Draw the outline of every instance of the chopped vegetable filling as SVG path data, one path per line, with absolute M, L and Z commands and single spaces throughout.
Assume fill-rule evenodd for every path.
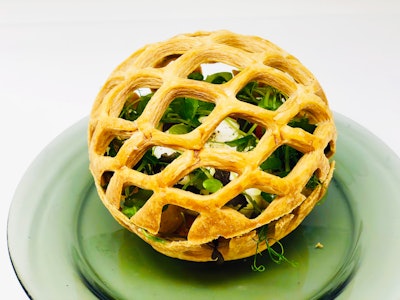
M 160 130 L 170 134 L 187 134 L 202 124 L 202 120 L 208 116 L 214 108 L 216 104 L 187 97 L 180 97 L 174 99 L 169 105 L 163 115 L 158 126 Z M 233 149 L 239 152 L 248 152 L 255 148 L 266 130 L 262 126 L 244 119 L 233 117 L 226 117 L 216 128 L 207 142 L 205 147 L 224 147 Z M 201 167 L 188 174 L 176 183 L 175 187 L 195 193 L 205 195 L 215 193 L 231 182 L 238 174 L 224 170 L 220 170 L 210 167 Z M 236 99 L 270 110 L 277 110 L 286 100 L 286 96 L 272 86 L 253 81 L 245 85 L 236 95 Z M 228 201 L 226 206 L 235 209 L 249 218 L 256 218 L 273 201 L 276 195 L 270 194 L 255 188 L 250 188 Z M 132 169 L 150 175 L 161 172 L 168 164 L 181 155 L 180 151 L 164 146 L 154 146 L 144 153 L 141 159 Z M 282 145 L 273 152 L 260 166 L 262 170 L 271 174 L 282 177 L 286 176 L 294 167 L 303 154 L 288 145 Z M 144 190 L 134 186 L 129 186 L 124 189 L 121 196 L 121 211 L 128 217 L 132 217 L 146 202 L 152 196 L 152 191 Z M 150 90 L 145 92 L 141 96 L 136 93 L 129 97 L 121 111 L 119 117 L 127 120 L 134 121 L 141 115 L 154 93 Z M 193 72 L 187 77 L 190 79 L 204 81 L 215 84 L 224 84 L 233 78 L 233 72 L 221 72 L 212 74 L 205 77 L 199 72 Z M 288 124 L 289 126 L 302 129 L 312 134 L 316 127 L 306 116 L 302 115 L 291 120 Z M 105 154 L 107 156 L 116 156 L 125 141 L 120 137 L 115 137 L 111 142 Z M 307 184 L 306 189 L 313 190 L 320 183 L 315 173 Z M 183 211 L 183 215 L 189 217 L 190 213 Z
M 201 125 L 203 120 L 211 113 L 216 104 L 187 97 L 178 97 L 171 102 L 164 113 L 157 128 L 169 134 L 187 134 Z M 233 117 L 226 117 L 216 128 L 204 146 L 214 148 L 229 148 L 241 152 L 248 152 L 256 147 L 266 130 L 262 126 L 244 119 Z M 236 178 L 238 174 L 229 171 L 216 169 L 212 167 L 199 167 L 179 180 L 174 187 L 194 193 L 204 195 L 216 193 Z M 286 100 L 286 96 L 272 86 L 253 81 L 245 85 L 236 96 L 238 100 L 273 111 L 278 109 Z M 249 188 L 227 202 L 226 206 L 234 209 L 249 218 L 254 218 L 261 214 L 277 196 L 260 190 L 256 188 Z M 178 150 L 163 146 L 153 146 L 145 152 L 140 161 L 132 168 L 137 171 L 151 176 L 158 173 L 182 154 Z M 161 224 L 160 232 L 167 235 L 185 239 L 197 213 L 177 206 L 168 205 L 162 210 L 166 218 L 175 218 Z M 289 145 L 281 145 L 260 166 L 261 170 L 280 177 L 285 177 L 294 167 L 303 154 Z M 136 214 L 151 196 L 154 192 L 131 185 L 124 188 L 121 195 L 121 212 L 129 218 Z M 118 117 L 134 122 L 141 115 L 154 93 L 149 89 L 141 89 L 128 98 Z M 276 251 L 269 246 L 266 236 L 267 225 L 258 229 L 257 233 L 258 237 L 256 253 L 252 269 L 260 272 L 265 269 L 263 265 L 258 266 L 256 260 L 259 243 L 265 242 L 271 259 L 276 262 L 288 261 L 283 254 L 283 246 L 277 241 L 281 251 Z M 214 73 L 205 77 L 199 72 L 194 72 L 189 75 L 189 79 L 204 81 L 214 84 L 224 84 L 233 78 L 235 71 Z M 304 114 L 293 118 L 288 125 L 294 128 L 300 128 L 307 132 L 312 134 L 316 127 Z M 105 153 L 106 156 L 114 157 L 125 142 L 124 138 L 117 136 L 112 139 Z M 315 172 L 308 182 L 303 193 L 307 195 L 321 183 Z M 212 242 L 213 251 L 212 255 L 215 260 L 222 262 L 224 257 L 218 252 L 218 239 Z M 105 181 L 109 180 L 112 175 L 105 177 Z M 103 186 L 107 187 L 108 181 Z

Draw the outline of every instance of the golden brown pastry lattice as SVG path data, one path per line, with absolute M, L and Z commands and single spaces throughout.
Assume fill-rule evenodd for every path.
M 226 261 L 255 255 L 257 240 L 257 229 L 268 224 L 268 241 L 270 245 L 284 237 L 298 226 L 323 196 L 332 177 L 334 163 L 329 160 L 335 151 L 336 131 L 332 115 L 323 91 L 314 76 L 294 57 L 270 42 L 258 37 L 241 35 L 226 31 L 218 31 L 179 35 L 165 41 L 148 45 L 134 53 L 113 71 L 98 95 L 91 112 L 89 128 L 89 145 L 90 167 L 101 200 L 117 221 L 149 243 L 156 250 L 169 256 L 192 261 L 210 261 L 215 246 Z M 189 97 L 216 104 L 213 110 L 197 128 L 187 134 L 173 134 L 160 130 L 158 124 L 169 104 L 177 97 Z M 265 132 L 254 149 L 240 152 L 228 147 L 213 148 L 204 146 L 219 123 L 228 117 L 245 119 L 264 128 Z M 237 177 L 217 192 L 206 195 L 196 194 L 176 187 L 177 182 L 199 167 L 209 167 L 236 173 Z M 251 80 L 276 88 L 288 97 L 277 110 L 268 110 L 239 100 L 235 95 Z M 250 187 L 275 195 L 275 199 L 256 217 L 249 217 L 226 205 L 230 200 Z M 280 177 L 261 170 L 260 164 L 282 145 L 288 145 L 302 153 L 302 157 L 288 175 Z M 180 155 L 156 175 L 148 175 L 133 168 L 146 152 L 154 146 L 164 146 L 179 151 Z M 225 84 L 215 84 L 191 79 L 187 76 L 205 65 L 218 63 L 236 70 L 235 76 Z M 153 193 L 144 205 L 130 218 L 121 212 L 121 195 L 126 186 L 133 186 Z M 139 97 L 140 89 L 148 89 L 155 92 L 140 116 L 134 122 L 119 117 L 128 98 Z M 169 227 L 181 224 L 183 212 L 189 212 L 195 221 L 187 227 L 187 236 L 175 237 Z M 306 116 L 316 127 L 312 133 L 287 125 L 295 116 Z M 116 156 L 105 155 L 111 141 L 116 138 L 124 141 Z M 314 173 L 321 183 L 309 193 L 305 193 L 305 186 Z M 265 241 L 258 246 L 259 252 L 267 248 Z

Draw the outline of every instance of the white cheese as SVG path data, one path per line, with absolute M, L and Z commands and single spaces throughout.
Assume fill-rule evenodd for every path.
M 263 199 L 261 195 L 261 190 L 260 190 L 256 188 L 250 188 L 245 190 L 245 194 L 249 195 L 257 204 L 263 203 Z
M 230 118 L 226 118 L 216 127 L 212 140 L 216 142 L 226 142 L 231 141 L 237 139 L 241 137 L 239 129 L 239 124 L 234 120 Z
M 153 154 L 156 158 L 160 159 L 162 155 L 166 155 L 169 156 L 173 154 L 178 153 L 177 151 L 171 148 L 162 146 L 154 146 L 152 150 L 153 150 Z

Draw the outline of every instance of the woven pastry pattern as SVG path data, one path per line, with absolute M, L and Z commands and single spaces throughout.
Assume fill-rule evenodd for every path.
M 135 53 L 114 70 L 97 97 L 90 117 L 89 132 L 89 148 L 90 166 L 100 198 L 116 220 L 148 242 L 157 250 L 168 255 L 190 260 L 207 260 L 210 256 L 209 243 L 221 237 L 227 242 L 220 250 L 227 260 L 254 255 L 254 244 L 255 230 L 268 223 L 271 242 L 280 239 L 296 228 L 323 195 L 332 177 L 333 165 L 330 159 L 335 151 L 336 132 L 331 111 L 320 85 L 311 73 L 295 58 L 270 42 L 258 37 L 240 35 L 224 31 L 178 35 L 166 41 L 147 45 Z M 211 113 L 191 132 L 183 134 L 172 134 L 160 130 L 159 123 L 169 104 L 178 97 L 188 97 L 215 104 Z M 240 152 L 228 147 L 213 148 L 206 145 L 218 124 L 228 117 L 246 120 L 264 128 L 265 132 L 253 150 Z M 236 173 L 238 175 L 219 191 L 206 195 L 201 195 L 177 188 L 177 182 L 201 166 Z M 163 238 L 161 227 L 163 211 L 169 204 L 196 213 L 196 217 L 189 229 L 186 238 L 157 242 L 153 237 Z M 236 95 L 247 84 L 252 81 L 271 86 L 288 96 L 286 100 L 277 110 L 272 111 L 239 100 Z M 248 188 L 254 188 L 277 196 L 256 218 L 249 218 L 226 204 Z M 302 153 L 302 157 L 288 175 L 281 177 L 263 171 L 259 166 L 281 145 L 288 145 Z M 157 174 L 149 175 L 134 168 L 146 152 L 154 146 L 164 146 L 177 151 L 181 154 Z M 221 85 L 187 78 L 192 72 L 201 69 L 202 65 L 217 63 L 231 66 L 238 72 L 231 80 Z M 128 185 L 152 192 L 151 196 L 142 207 L 130 218 L 121 212 L 121 194 Z M 136 121 L 125 120 L 119 116 L 128 98 L 134 95 L 138 96 L 143 88 L 155 92 Z M 316 127 L 312 133 L 287 125 L 291 120 L 300 115 L 306 115 Z M 123 143 L 115 156 L 104 155 L 114 138 L 122 139 Z M 309 194 L 304 193 L 305 186 L 314 173 L 322 183 Z

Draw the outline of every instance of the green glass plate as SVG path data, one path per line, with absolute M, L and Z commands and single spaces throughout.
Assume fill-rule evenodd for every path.
M 296 267 L 286 263 L 276 264 L 271 261 L 267 253 L 257 257 L 257 263 L 266 267 L 264 272 L 252 271 L 253 258 L 230 262 L 223 264 L 186 262 L 163 256 L 134 235 L 121 227 L 110 215 L 98 198 L 88 167 L 86 136 L 88 118 L 83 119 L 67 130 L 46 147 L 26 172 L 16 192 L 9 212 L 8 229 L 8 243 L 10 256 L 16 273 L 28 296 L 35 299 L 223 299 L 315 299 L 400 299 L 400 270 L 397 266 L 397 259 L 400 248 L 400 219 L 398 215 L 400 211 L 400 162 L 394 153 L 372 134 L 342 115 L 335 114 L 339 135 L 336 159 L 337 164 L 334 178 L 323 203 L 318 205 L 299 227 L 282 241 L 287 259 L 296 263 Z M 315 247 L 320 242 L 324 248 Z

